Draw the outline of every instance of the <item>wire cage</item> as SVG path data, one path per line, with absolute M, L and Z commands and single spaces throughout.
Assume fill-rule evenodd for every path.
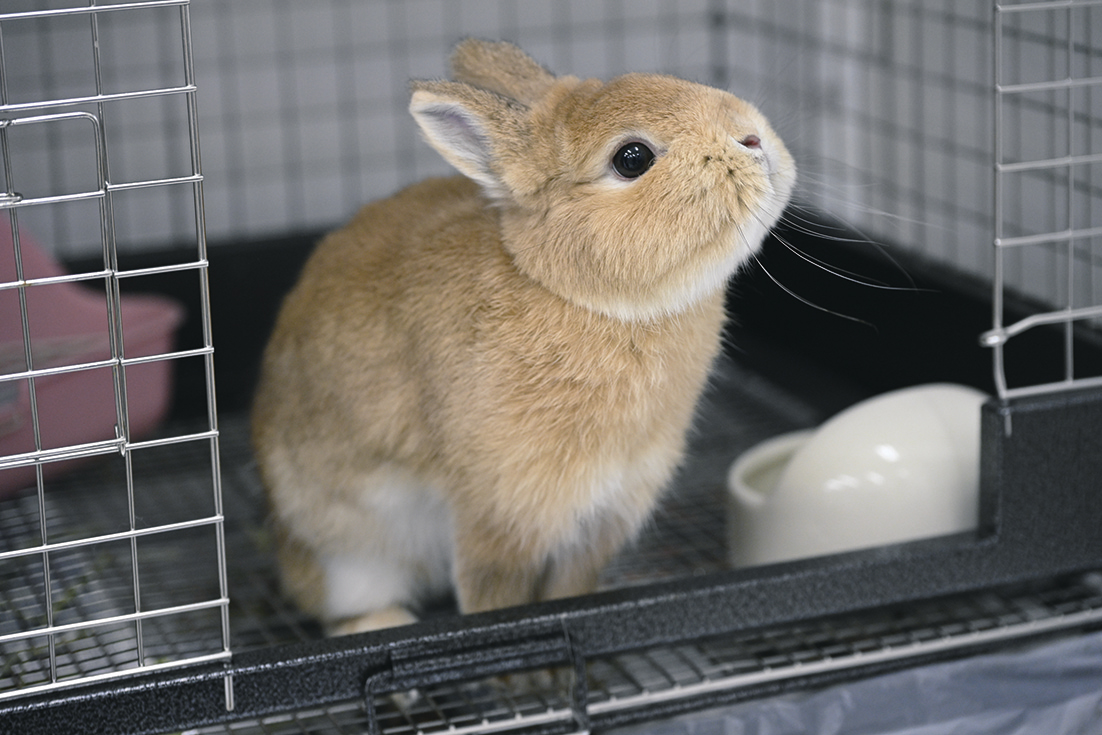
M 1102 502 L 1093 491 L 1101 453 L 1102 205 L 1102 0 L 974 1 L 567 0 L 330 0 L 311 4 L 279 0 L 9 1 L 0 11 L 0 154 L 3 164 L 0 295 L 0 443 L 25 426 L 22 444 L 0 444 L 0 479 L 15 487 L 0 505 L 0 732 L 364 732 L 389 733 L 570 732 L 631 722 L 1102 625 Z M 463 618 L 444 608 L 411 627 L 332 640 L 279 594 L 262 490 L 252 460 L 244 411 L 271 314 L 317 234 L 341 223 L 365 202 L 446 168 L 408 122 L 408 79 L 442 76 L 450 46 L 465 35 L 512 39 L 557 72 L 606 77 L 629 70 L 667 72 L 729 89 L 760 106 L 794 153 L 803 181 L 780 239 L 856 277 L 856 287 L 814 265 L 803 280 L 782 261 L 766 260 L 787 291 L 747 272 L 736 280 L 730 300 L 738 320 L 697 420 L 690 459 L 642 537 L 611 564 L 597 595 Z M 995 395 L 984 408 L 980 527 L 972 533 L 773 567 L 733 570 L 727 547 L 725 472 L 735 456 L 773 435 L 813 426 L 858 398 L 930 375 L 967 381 Z M 484 683 L 486 676 L 552 666 L 571 684 L 514 692 Z M 88 334 L 49 328 L 77 306 L 90 313 Z M 854 352 L 850 327 L 892 354 Z M 886 249 L 889 278 L 906 285 L 875 296 Z M 943 302 L 919 301 L 930 283 L 958 295 Z M 54 385 L 88 379 L 51 403 Z M 90 437 L 51 432 L 91 422 Z M 160 313 L 158 339 L 139 319 Z M 215 406 L 213 343 L 221 360 Z
M 8 3 L 0 14 L 0 151 L 3 164 L 3 233 L 0 237 L 1 410 L 0 493 L 22 491 L 4 507 L 0 545 L 0 651 L 0 700 L 121 676 L 229 659 L 229 633 L 218 445 L 209 321 L 198 345 L 179 345 L 172 337 L 183 316 L 179 304 L 160 297 L 124 294 L 124 286 L 167 271 L 189 274 L 201 299 L 205 299 L 207 261 L 190 26 L 186 2 L 18 10 Z M 135 270 L 118 265 L 119 243 L 150 234 L 122 213 L 135 210 L 187 212 L 188 257 L 158 268 Z M 172 371 L 180 361 L 199 361 L 206 375 L 206 420 L 186 431 L 155 431 L 168 406 Z M 187 509 L 167 507 L 158 472 L 166 457 L 195 450 L 206 475 L 189 490 L 203 497 Z M 164 46 L 157 65 L 132 61 L 133 28 L 157 23 Z M 94 244 L 98 256 L 92 268 L 70 271 L 55 260 L 53 242 Z M 90 502 L 80 485 L 92 486 L 100 502 Z M 187 585 L 174 583 L 182 574 L 191 577 Z M 64 221 L 60 230 L 40 225 Z
M 1055 3 L 997 5 L 994 33 L 994 53 L 996 69 L 994 213 L 995 287 L 993 327 L 983 337 L 995 350 L 997 392 L 1002 397 L 1100 384 L 1100 375 L 1083 375 L 1075 362 L 1074 325 L 1078 320 L 1096 320 L 1102 313 L 1098 279 L 1100 217 L 1096 192 L 1099 159 L 1097 139 L 1099 58 L 1088 35 L 1099 10 L 1088 4 L 1061 7 Z M 1062 355 L 1052 355 L 1051 362 L 1064 364 L 1061 378 L 1046 384 L 1014 387 L 1008 383 L 1004 347 L 1011 336 L 1044 323 L 1063 325 Z M 1045 302 L 1051 306 L 1006 325 L 1002 300 L 1007 289 L 1025 287 L 1031 281 L 1048 283 Z

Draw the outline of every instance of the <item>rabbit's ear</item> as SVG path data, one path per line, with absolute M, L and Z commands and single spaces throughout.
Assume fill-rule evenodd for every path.
M 500 151 L 510 147 L 509 142 L 518 138 L 525 110 L 515 102 L 490 92 L 457 82 L 414 82 L 410 111 L 419 125 L 426 140 L 450 163 L 462 173 L 482 185 L 490 197 L 497 199 L 507 198 L 510 194 L 495 163 Z
M 457 45 L 451 57 L 451 66 L 454 79 L 516 100 L 529 106 L 542 97 L 555 81 L 555 76 L 516 46 L 508 42 L 467 39 Z

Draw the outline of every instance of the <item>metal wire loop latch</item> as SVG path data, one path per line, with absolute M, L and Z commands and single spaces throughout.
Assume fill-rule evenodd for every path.
M 418 690 L 425 694 L 428 687 L 510 675 L 511 673 L 569 666 L 572 678 L 568 691 L 570 710 L 563 709 L 555 717 L 556 724 L 568 726 L 573 719 L 575 733 L 589 733 L 590 719 L 587 708 L 588 690 L 585 659 L 573 640 L 565 619 L 560 619 L 557 625 L 542 621 L 534 627 L 521 626 L 522 630 L 510 631 L 509 640 L 485 640 L 468 640 L 461 643 L 445 642 L 442 647 L 415 644 L 409 647 L 393 648 L 389 651 L 387 663 L 381 669 L 367 675 L 363 687 L 363 705 L 370 735 L 383 735 L 375 699 L 380 695 Z M 518 720 L 505 729 L 522 728 L 524 723 Z

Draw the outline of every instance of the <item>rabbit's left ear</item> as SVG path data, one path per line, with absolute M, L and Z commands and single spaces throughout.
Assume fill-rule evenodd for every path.
M 516 100 L 529 106 L 541 98 L 556 81 L 556 77 L 514 44 L 502 41 L 486 41 L 475 39 L 466 39 L 455 47 L 450 62 L 454 79 Z
M 420 127 L 425 138 L 446 160 L 462 173 L 480 184 L 492 199 L 505 199 L 511 195 L 502 177 L 500 158 L 505 151 L 516 148 L 511 144 L 520 138 L 526 110 L 516 102 L 491 92 L 458 82 L 414 82 L 410 111 Z

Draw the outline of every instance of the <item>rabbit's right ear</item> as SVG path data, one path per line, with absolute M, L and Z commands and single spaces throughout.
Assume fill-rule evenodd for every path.
M 517 102 L 488 91 L 458 82 L 414 82 L 410 110 L 427 141 L 450 163 L 462 173 L 480 184 L 491 198 L 504 199 L 510 194 L 497 162 L 503 151 L 513 147 L 509 143 L 522 137 L 523 119 L 527 110 Z

